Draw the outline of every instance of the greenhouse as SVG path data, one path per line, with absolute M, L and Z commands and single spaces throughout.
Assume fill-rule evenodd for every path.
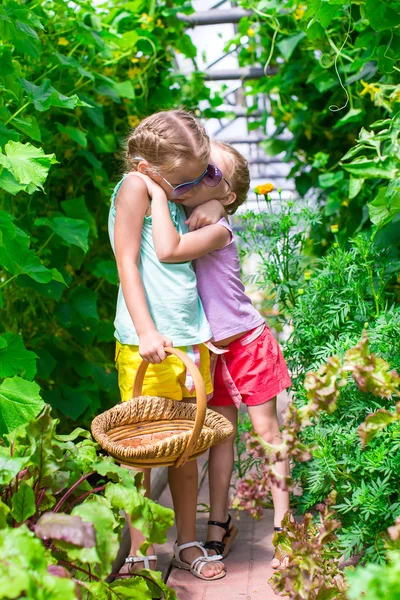
M 394 0 L 236 0 L 96 0 L 2 0 L 0 12 L 0 598 L 40 600 L 274 600 L 399 600 L 400 582 L 400 2 Z

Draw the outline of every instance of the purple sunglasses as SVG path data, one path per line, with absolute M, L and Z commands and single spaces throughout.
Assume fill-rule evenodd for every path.
M 157 171 L 152 167 L 152 168 L 172 189 L 172 198 L 178 198 L 182 195 L 184 195 L 191 189 L 202 181 L 209 187 L 216 187 L 220 183 L 222 179 L 230 186 L 229 182 L 224 178 L 220 169 L 212 164 L 208 164 L 207 168 L 202 175 L 198 178 L 192 181 L 183 183 L 175 187 L 165 178 Z M 144 160 L 139 157 L 135 157 L 135 159 L 140 160 Z

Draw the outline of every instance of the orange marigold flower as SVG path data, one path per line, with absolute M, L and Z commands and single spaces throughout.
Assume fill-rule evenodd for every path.
M 266 195 L 273 191 L 275 189 L 274 185 L 270 183 L 266 183 L 258 186 L 255 189 L 255 193 L 259 195 Z

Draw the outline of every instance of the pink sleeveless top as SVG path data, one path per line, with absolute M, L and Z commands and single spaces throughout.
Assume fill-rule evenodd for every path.
M 198 290 L 207 319 L 211 327 L 214 342 L 217 342 L 228 337 L 249 331 L 264 323 L 264 318 L 255 308 L 246 294 L 240 276 L 240 266 L 237 248 L 232 229 L 224 217 L 217 223 L 226 228 L 231 234 L 231 241 L 225 246 L 193 261 L 196 273 Z

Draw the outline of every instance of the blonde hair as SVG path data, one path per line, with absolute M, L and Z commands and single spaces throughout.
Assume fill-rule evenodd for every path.
M 232 191 L 236 194 L 236 198 L 234 202 L 226 206 L 225 209 L 228 214 L 234 214 L 241 205 L 246 201 L 248 192 L 250 187 L 250 176 L 248 162 L 234 147 L 227 143 L 220 141 L 213 141 L 219 148 L 228 154 L 228 159 L 232 167 L 232 173 L 229 180 Z
M 150 166 L 165 173 L 181 168 L 189 160 L 198 161 L 202 163 L 208 163 L 210 151 L 210 141 L 204 128 L 198 120 L 190 113 L 180 109 L 158 112 L 142 120 L 127 138 L 125 156 L 125 167 L 127 171 L 137 170 L 138 163 L 137 156 L 149 162 Z

